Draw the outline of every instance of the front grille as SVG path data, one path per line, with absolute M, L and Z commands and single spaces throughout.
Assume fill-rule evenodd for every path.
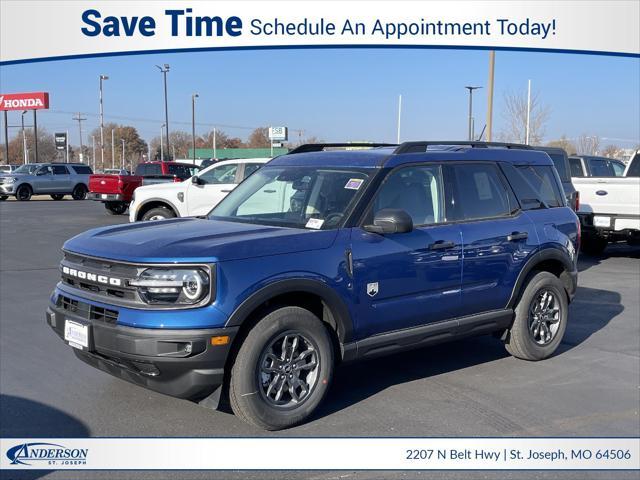
M 78 316 L 87 320 L 98 321 L 113 324 L 117 322 L 119 313 L 115 310 L 105 308 L 96 306 L 61 295 L 58 295 L 57 306 L 68 312 Z

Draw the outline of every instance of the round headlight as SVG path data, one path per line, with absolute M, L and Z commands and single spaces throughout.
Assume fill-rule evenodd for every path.
M 183 276 L 183 286 L 182 290 L 184 294 L 187 298 L 191 300 L 195 300 L 199 298 L 202 294 L 203 288 L 203 282 L 198 271 L 191 271 Z
M 140 299 L 148 304 L 161 305 L 196 305 L 205 300 L 210 292 L 210 282 L 209 273 L 206 269 L 197 267 L 169 268 L 147 268 L 139 274 L 138 278 L 129 281 L 129 285 L 136 287 Z

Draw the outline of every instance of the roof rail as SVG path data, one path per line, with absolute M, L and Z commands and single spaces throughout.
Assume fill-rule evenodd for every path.
M 340 142 L 336 143 L 314 143 L 301 145 L 288 152 L 288 154 L 292 154 L 323 151 L 327 148 L 356 147 L 367 147 L 371 148 L 382 147 L 394 147 L 398 144 L 382 143 L 360 142 Z
M 394 154 L 415 153 L 421 153 L 425 152 L 429 146 L 464 146 L 474 148 L 487 148 L 494 147 L 510 149 L 521 149 L 532 150 L 533 147 L 523 144 L 496 142 L 466 141 L 413 141 L 411 142 L 404 142 L 395 149 Z

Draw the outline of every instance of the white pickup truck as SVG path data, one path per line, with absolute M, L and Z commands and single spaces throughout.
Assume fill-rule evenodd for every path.
M 608 243 L 618 241 L 626 241 L 630 244 L 640 245 L 640 151 L 635 154 L 622 177 L 573 177 L 572 181 L 580 196 L 580 204 L 577 212 L 581 222 L 582 230 L 582 251 L 593 254 L 599 254 L 605 249 Z

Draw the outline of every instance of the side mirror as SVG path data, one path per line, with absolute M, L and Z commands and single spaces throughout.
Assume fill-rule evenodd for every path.
M 191 183 L 195 185 L 203 185 L 204 183 L 204 181 L 200 179 L 197 175 L 195 175 L 191 177 Z
M 405 211 L 401 209 L 382 209 L 375 214 L 372 225 L 366 225 L 362 228 L 367 232 L 381 234 L 407 233 L 413 231 L 413 224 L 411 216 Z

